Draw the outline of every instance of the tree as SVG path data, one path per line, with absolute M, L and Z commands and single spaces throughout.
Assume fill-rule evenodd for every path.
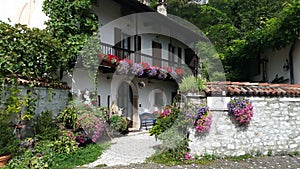
M 0 21 L 0 75 L 1 83 L 4 78 L 13 78 L 17 76 L 20 77 L 31 80 L 35 79 L 43 79 L 49 81 L 57 80 L 57 76 L 58 66 L 61 61 L 61 55 L 62 53 L 61 48 L 61 44 L 55 39 L 50 36 L 46 31 L 37 29 L 36 28 L 32 29 L 29 28 L 24 25 L 17 24 L 13 26 L 6 23 Z
M 227 79 L 230 80 L 239 80 L 237 81 L 249 80 L 249 68 L 247 63 L 252 59 L 257 57 L 265 48 L 280 48 L 292 43 L 298 36 L 299 27 L 297 22 L 299 17 L 299 1 L 295 0 L 262 0 L 258 1 L 248 0 L 210 0 L 208 4 L 204 5 L 199 5 L 180 0 L 172 0 L 168 2 L 168 13 L 176 15 L 189 21 L 195 25 L 205 33 L 214 45 L 223 63 Z
M 74 66 L 72 62 L 76 61 L 77 57 L 83 46 L 88 40 L 90 36 L 98 30 L 98 21 L 96 15 L 92 13 L 91 6 L 92 8 L 92 4 L 91 0 L 45 0 L 43 4 L 43 11 L 49 18 L 49 20 L 45 22 L 47 31 L 54 37 L 59 40 L 62 44 L 63 56 L 64 60 L 61 65 L 62 71 L 66 71 L 70 69 L 70 65 Z

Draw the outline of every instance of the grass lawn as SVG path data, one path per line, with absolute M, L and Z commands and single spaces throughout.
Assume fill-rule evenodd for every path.
M 54 166 L 51 168 L 60 169 L 71 169 L 76 167 L 79 166 L 90 163 L 98 159 L 98 158 L 103 152 L 105 150 L 109 147 L 109 143 L 105 143 L 103 144 L 91 144 L 84 148 L 81 148 L 77 151 L 71 154 L 63 154 L 55 155 L 55 157 L 53 158 Z

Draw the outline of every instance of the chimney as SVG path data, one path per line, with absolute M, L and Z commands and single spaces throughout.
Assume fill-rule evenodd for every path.
M 150 5 L 150 0 L 137 0 L 140 2 L 148 6 Z
M 159 13 L 163 15 L 167 16 L 167 2 L 166 1 L 168 0 L 158 0 L 157 11 Z

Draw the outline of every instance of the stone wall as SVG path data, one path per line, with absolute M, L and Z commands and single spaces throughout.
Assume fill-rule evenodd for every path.
M 268 153 L 279 154 L 298 151 L 300 153 L 300 98 L 288 97 L 269 97 L 248 97 L 252 102 L 254 109 L 254 115 L 252 120 L 247 127 L 242 127 L 235 123 L 228 115 L 226 108 L 212 108 L 213 122 L 209 133 L 205 135 L 197 135 L 193 129 L 191 129 L 190 138 L 191 141 L 189 145 L 192 154 L 196 154 L 200 155 L 207 154 L 212 154 L 222 156 L 237 156 L 247 154 L 260 153 L 267 155 Z M 221 102 L 220 105 L 227 105 L 229 98 L 227 97 L 220 97 L 216 100 L 227 102 L 223 104 Z
M 22 92 L 21 90 L 21 95 L 25 96 L 28 92 L 32 92 L 32 97 L 34 97 L 37 99 L 36 102 L 36 115 L 38 115 L 42 112 L 47 110 L 52 112 L 55 117 L 62 109 L 66 107 L 68 101 L 69 89 L 63 88 L 57 88 L 39 87 L 35 87 L 21 86 Z
M 34 87 L 34 92 L 37 98 L 36 107 L 36 114 L 39 114 L 44 111 L 48 110 L 52 112 L 54 117 L 55 116 L 60 112 L 60 111 L 66 107 L 68 100 L 69 90 L 67 89 L 56 89 L 40 87 L 36 87 L 35 89 Z

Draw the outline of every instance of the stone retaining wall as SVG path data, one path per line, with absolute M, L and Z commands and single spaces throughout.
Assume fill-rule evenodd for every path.
M 53 113 L 53 116 L 56 116 L 60 111 L 66 107 L 68 100 L 69 90 L 67 89 L 56 89 L 40 87 L 36 87 L 35 89 L 34 87 L 34 92 L 37 98 L 36 107 L 36 114 L 40 114 L 43 111 L 49 110 L 50 111 Z
M 68 101 L 69 89 L 58 88 L 38 87 L 20 86 L 22 90 L 20 94 L 24 96 L 29 92 L 31 92 L 33 97 L 37 99 L 36 102 L 36 108 L 35 112 L 37 116 L 38 115 L 42 112 L 47 110 L 52 112 L 55 117 L 60 111 L 66 107 Z
M 279 154 L 298 151 L 300 153 L 300 98 L 286 97 L 248 97 L 252 102 L 254 109 L 254 116 L 248 127 L 242 127 L 235 123 L 228 115 L 226 108 L 212 108 L 213 122 L 209 133 L 205 135 L 195 135 L 195 131 L 191 128 L 190 139 L 191 141 L 189 145 L 192 154 L 196 154 L 200 155 L 207 154 L 212 154 L 222 156 L 237 156 L 246 154 L 261 153 L 265 155 L 269 153 L 275 154 Z M 223 105 L 227 105 L 229 98 L 227 97 L 220 97 L 216 100 L 223 100 Z

